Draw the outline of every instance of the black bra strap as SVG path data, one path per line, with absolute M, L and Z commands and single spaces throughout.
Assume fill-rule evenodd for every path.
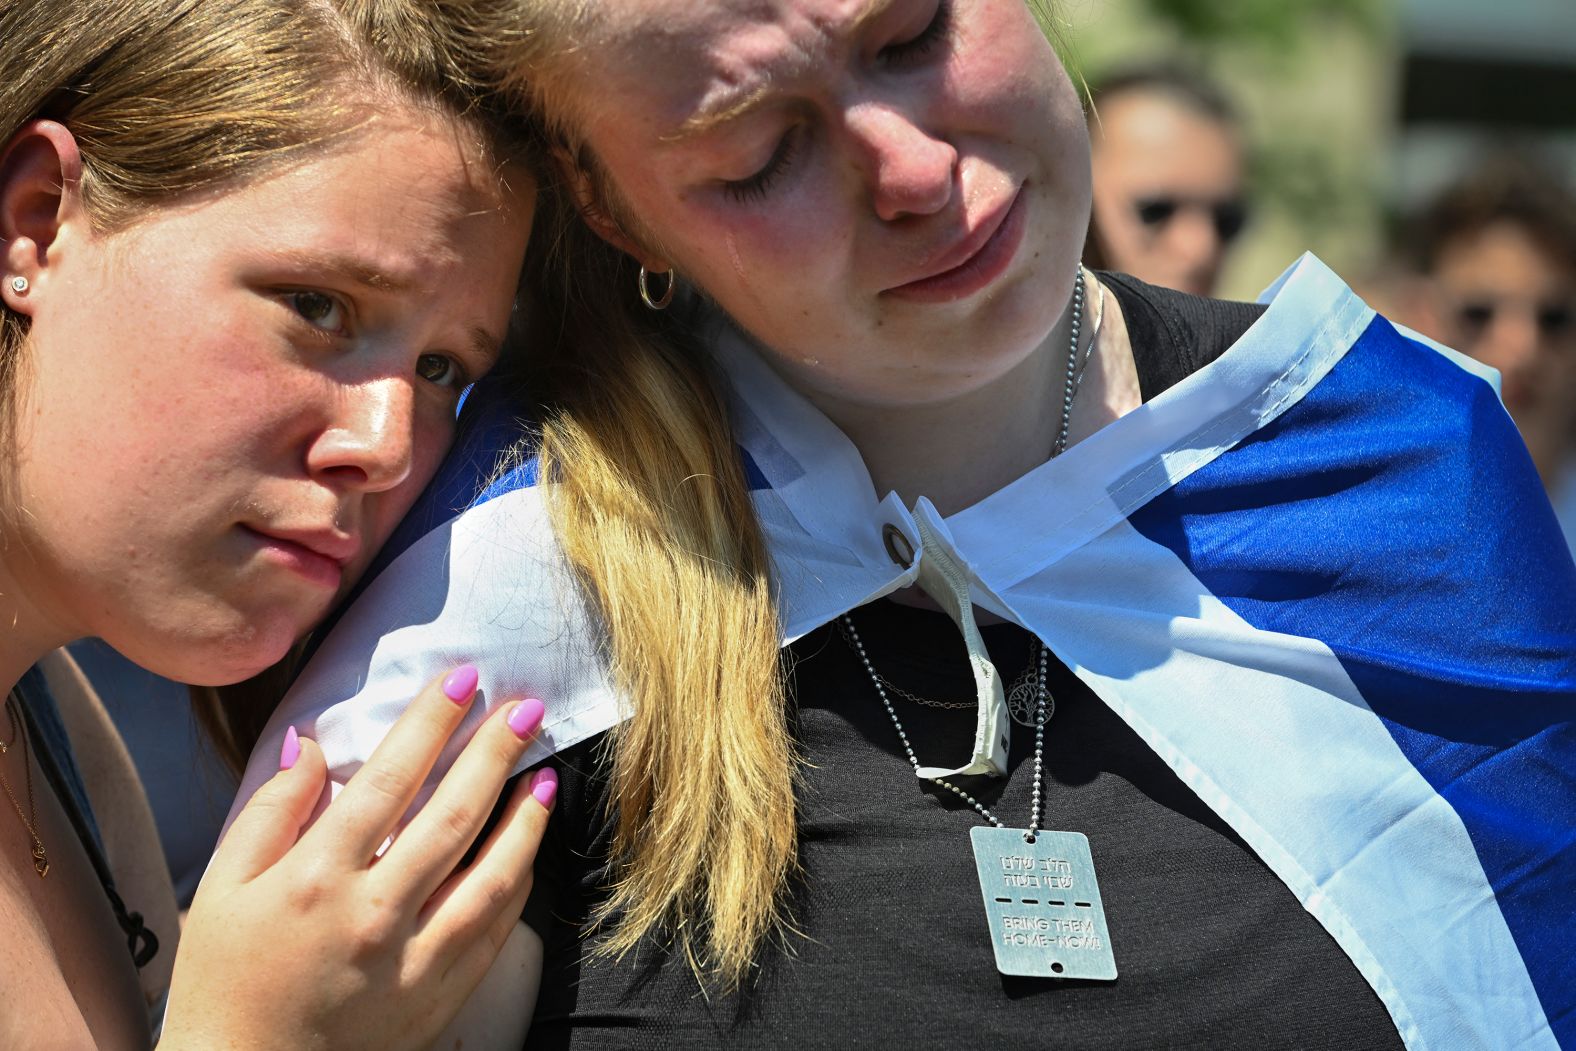
M 137 912 L 129 912 L 116 890 L 108 863 L 79 806 L 73 804 L 76 797 L 66 786 L 65 776 L 51 748 L 44 746 L 44 738 L 26 702 L 19 706 L 34 745 L 31 751 L 37 758 L 41 770 L 62 803 L 77 836 L 90 860 L 127 942 L 135 966 L 140 969 L 153 959 L 158 949 L 158 939 L 154 932 L 146 927 L 142 915 Z

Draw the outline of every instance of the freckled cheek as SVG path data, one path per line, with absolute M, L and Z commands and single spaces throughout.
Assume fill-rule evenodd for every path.
M 401 489 L 413 487 L 419 491 L 436 473 L 453 440 L 455 429 L 452 419 L 447 418 L 439 421 L 419 422 L 413 427 L 411 438 L 411 464 L 410 477 Z
M 409 421 L 410 429 L 408 436 L 410 465 L 408 476 L 399 486 L 378 497 L 380 505 L 393 505 L 398 508 L 393 513 L 396 518 L 402 516 L 425 486 L 437 473 L 440 466 L 451 447 L 456 430 L 453 404 L 445 403 L 441 405 L 418 406 Z
M 1031 20 L 1025 18 L 1024 23 L 985 28 L 949 68 L 943 90 L 953 102 L 1016 124 L 1027 134 L 1052 131 L 1044 125 L 1049 119 L 1060 129 L 1083 124 L 1082 104 L 1057 55 Z
M 731 285 L 758 291 L 763 284 L 803 289 L 840 285 L 846 281 L 847 234 L 853 223 L 834 221 L 836 203 L 810 200 L 802 194 L 755 215 L 743 215 L 718 223 L 713 234 L 696 239 L 697 253 L 705 262 L 695 276 L 715 295 L 722 296 L 724 288 Z
M 310 448 L 336 414 L 337 404 L 331 390 L 316 373 L 283 362 L 236 363 L 232 368 L 213 367 L 200 382 L 180 391 L 180 418 L 187 421 L 186 440 L 170 454 L 186 460 L 192 470 L 231 487 L 249 488 L 258 476 L 298 477 L 303 470 Z
M 418 446 L 410 477 L 401 485 L 389 491 L 367 495 L 364 499 L 366 507 L 360 526 L 363 537 L 363 549 L 352 564 L 351 579 L 346 582 L 347 587 L 359 578 L 413 506 L 428 482 L 432 479 L 442 459 L 443 447 L 439 447 L 436 454 L 426 453 Z

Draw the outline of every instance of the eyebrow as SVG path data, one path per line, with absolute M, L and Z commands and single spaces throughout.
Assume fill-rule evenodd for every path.
M 674 132 L 661 136 L 660 141 L 667 143 L 683 142 L 706 134 L 725 124 L 735 121 L 761 108 L 773 100 L 774 88 L 767 82 L 691 115 Z M 896 0 L 867 0 L 866 4 L 854 18 L 845 33 L 850 37 L 857 36 L 868 24 L 882 16 Z
M 470 327 L 469 334 L 472 352 L 491 361 L 496 361 L 502 358 L 504 340 L 490 332 L 480 325 Z
M 393 275 L 364 260 L 338 253 L 306 250 L 284 250 L 275 255 L 276 260 L 286 265 L 302 269 L 328 271 L 342 276 L 373 290 L 383 292 L 406 292 L 413 287 L 414 281 L 407 277 Z
M 275 262 L 303 269 L 327 271 L 344 276 L 370 289 L 385 293 L 400 293 L 412 289 L 416 283 L 410 278 L 393 275 L 364 260 L 338 253 L 307 250 L 284 250 L 274 256 Z M 470 326 L 467 333 L 471 351 L 477 355 L 495 361 L 502 357 L 505 339 L 480 324 Z

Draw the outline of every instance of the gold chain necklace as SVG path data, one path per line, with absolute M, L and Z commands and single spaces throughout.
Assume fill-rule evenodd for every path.
M 0 757 L 6 756 L 20 740 L 28 804 L 25 814 L 3 771 L 0 771 L 0 784 L 32 840 L 32 854 L 34 868 L 40 878 L 46 877 L 50 867 L 47 852 L 38 834 L 36 824 L 36 810 L 31 770 L 31 760 L 25 719 L 18 715 L 16 694 L 14 690 L 6 697 L 5 706 L 11 733 L 11 741 L 0 744 Z

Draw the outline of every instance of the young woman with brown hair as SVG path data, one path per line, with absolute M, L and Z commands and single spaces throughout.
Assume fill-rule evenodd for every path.
M 96 634 L 157 673 L 200 685 L 235 682 L 278 662 L 351 586 L 430 476 L 450 440 L 460 391 L 494 365 L 510 322 L 535 193 L 523 145 L 466 100 L 465 53 L 429 5 L 398 0 L 309 4 L 264 0 L 36 0 L 0 5 L 0 605 L 6 716 L 0 734 L 0 910 L 7 936 L 0 964 L 0 1046 L 15 1048 L 148 1048 L 159 981 L 139 989 L 137 968 L 177 945 L 173 925 L 149 931 L 135 910 L 150 892 L 111 867 L 84 793 L 50 693 L 33 665 L 71 639 Z M 271 780 L 229 830 L 183 931 L 161 1047 L 424 1047 L 482 977 L 520 907 L 552 790 L 549 773 L 512 795 L 506 820 L 456 872 L 543 709 L 528 701 L 482 725 L 433 803 L 413 817 L 413 834 L 379 853 L 478 690 L 476 669 L 462 666 L 421 689 L 379 755 L 319 817 L 324 761 L 314 742 L 289 734 Z
M 523 390 L 536 409 L 522 466 L 468 488 L 499 431 L 460 451 L 442 504 L 427 508 L 286 698 L 245 783 L 258 784 L 284 725 L 305 719 L 332 733 L 331 770 L 355 770 L 405 690 L 447 660 L 484 654 L 504 684 L 549 692 L 556 706 L 535 755 L 558 749 L 565 781 L 521 932 L 520 988 L 467 1009 L 492 1025 L 490 1046 L 553 1046 L 1497 1046 L 1573 1040 L 1571 924 L 1576 565 L 1554 562 L 1560 541 L 1531 467 L 1489 382 L 1377 317 L 1316 260 L 1303 260 L 1261 305 L 1206 301 L 1078 267 L 1090 206 L 1089 142 L 1077 97 L 1032 11 L 1019 0 L 606 0 L 519 5 L 480 37 L 547 125 L 561 171 L 560 264 L 538 267 L 536 305 L 547 332 Z

